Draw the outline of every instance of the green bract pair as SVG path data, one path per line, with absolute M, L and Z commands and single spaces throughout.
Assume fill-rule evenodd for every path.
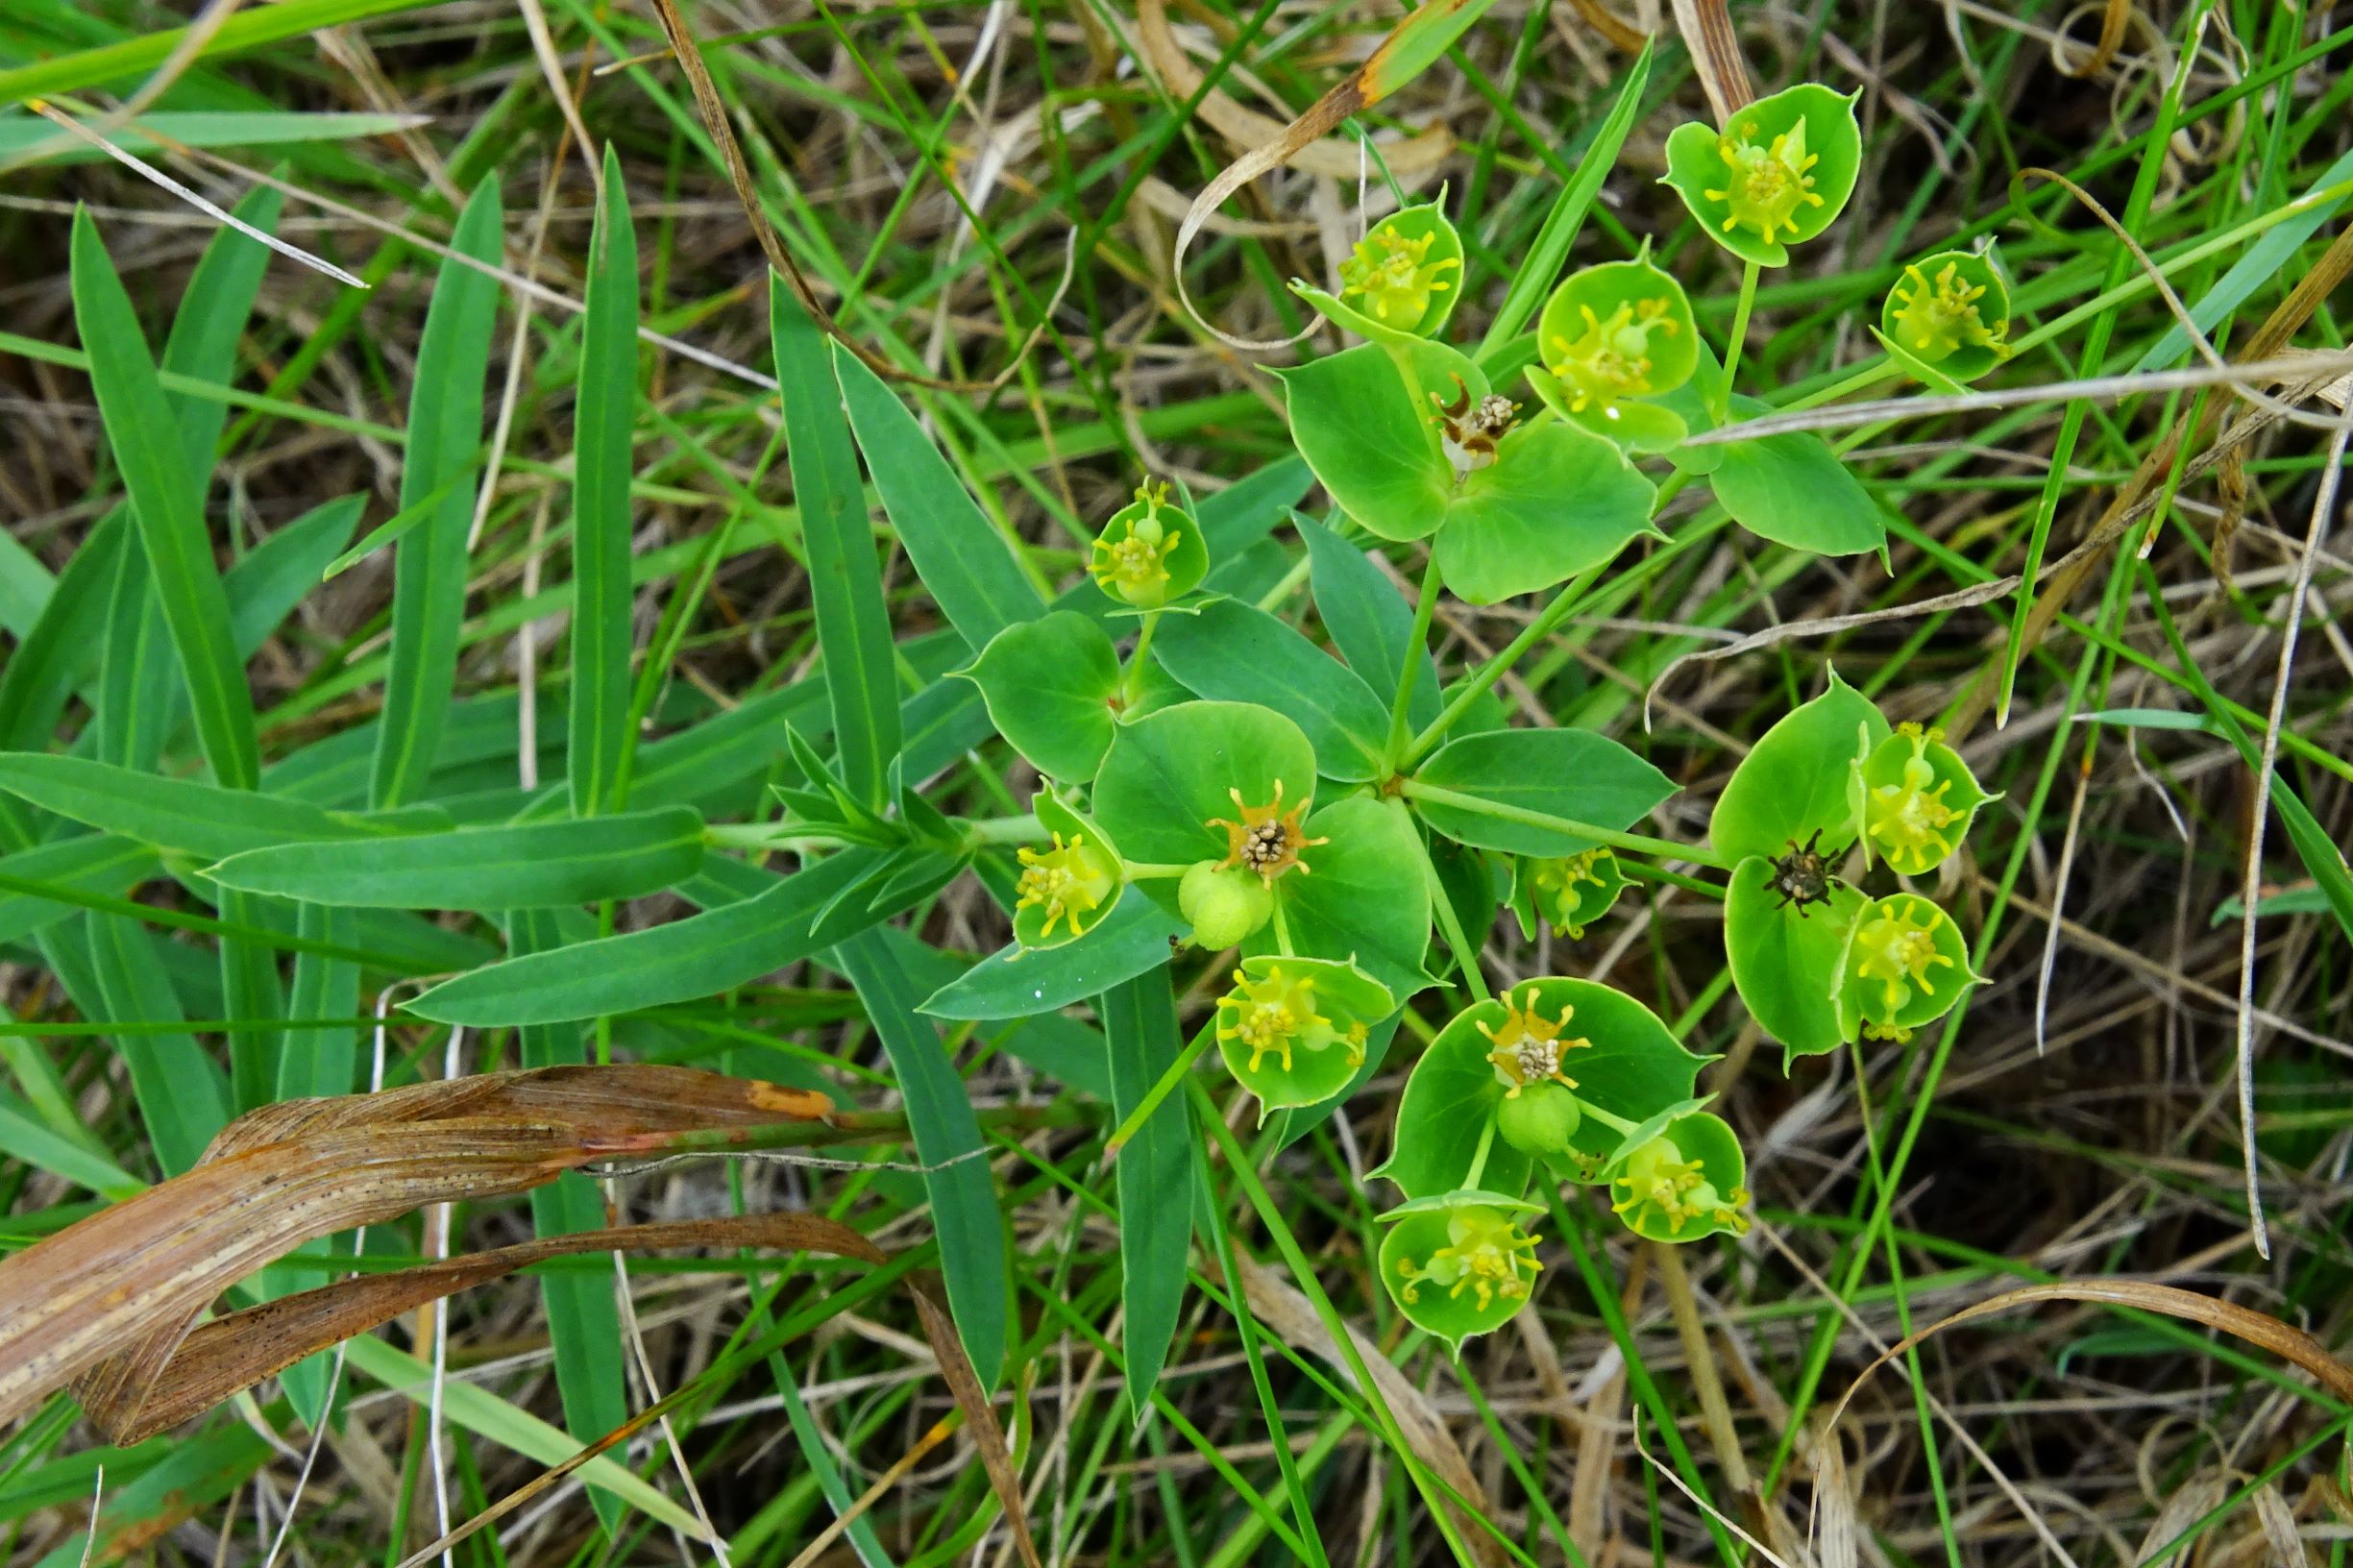
M 1408 1201 L 1390 1213 L 1377 1266 L 1407 1318 L 1451 1344 L 1502 1326 L 1528 1298 L 1539 1269 L 1524 1219 L 1543 1207 L 1525 1197 L 1539 1183 L 1605 1187 L 1619 1218 L 1644 1237 L 1676 1243 L 1747 1229 L 1744 1158 L 1732 1130 L 1691 1092 L 1703 1058 L 1688 1051 L 1649 1009 L 1620 992 L 1591 981 L 1556 977 L 1526 981 L 1458 1014 L 1414 1065 L 1398 1109 L 1393 1156 L 1374 1173 L 1397 1184 Z
M 1838 874 L 1846 851 L 1855 845 L 1865 871 L 1875 859 L 1900 877 L 1931 872 L 1956 852 L 1986 796 L 1960 757 L 1937 734 L 1909 723 L 1892 731 L 1874 704 L 1833 675 L 1827 690 L 1774 725 L 1736 769 L 1711 815 L 1710 837 L 1718 850 L 1737 857 L 1725 908 L 1727 956 L 1736 988 L 1754 1017 L 1793 1056 L 1824 1053 L 1860 1037 L 1900 1038 L 1947 1013 L 1974 980 L 1959 927 L 1933 899 L 1904 889 L 1874 898 Z

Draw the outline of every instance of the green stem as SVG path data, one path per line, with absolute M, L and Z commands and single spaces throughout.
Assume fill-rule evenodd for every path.
M 1761 270 L 1758 263 L 1752 260 L 1745 264 L 1733 323 L 1725 356 L 1723 377 L 1714 401 L 1714 410 L 1720 424 L 1729 421 L 1729 403 L 1750 320 Z
M 1409 351 L 1398 344 L 1385 343 L 1381 346 L 1391 359 L 1407 388 L 1410 404 L 1424 432 L 1427 446 L 1431 453 L 1441 461 L 1445 460 L 1443 440 L 1437 425 L 1432 416 L 1433 403 L 1423 384 Z
M 1281 898 L 1277 895 L 1271 906 L 1271 919 L 1279 953 L 1285 957 L 1295 956 L 1292 943 Z
M 972 846 L 1042 843 L 1045 841 L 1047 834 L 1038 817 L 1033 813 L 991 819 L 968 820 L 963 824 L 967 844 Z
M 1413 738 L 1394 763 L 1397 771 L 1407 770 L 1426 754 L 1478 698 L 1491 689 L 1535 644 L 1548 634 L 1579 604 L 1606 563 L 1579 574 L 1564 584 L 1547 607 L 1502 650 L 1487 661 L 1458 687 L 1435 720 Z
M 1622 1135 L 1630 1133 L 1639 1124 L 1634 1121 L 1620 1117 L 1572 1093 L 1574 1099 L 1583 1116 L 1596 1121 Z
M 1417 779 L 1407 779 L 1400 788 L 1407 796 L 1521 824 L 1658 857 L 1707 866 L 1729 872 L 1738 861 L 1709 847 L 1605 828 L 1424 783 Z
M 1106 1143 L 1105 1158 L 1107 1164 L 1117 1156 L 1124 1144 L 1134 1137 L 1156 1110 L 1189 1073 L 1193 1066 L 1214 1040 L 1214 1017 L 1203 1024 L 1193 1038 L 1142 1099 L 1116 1127 Z
M 1399 675 L 1390 720 L 1385 755 L 1391 760 L 1391 767 L 1402 767 L 1409 731 L 1409 709 L 1418 680 L 1421 660 L 1418 656 L 1425 648 L 1440 590 L 1438 558 L 1433 548 L 1420 586 L 1411 632 L 1404 649 L 1404 664 Z
M 1862 363 L 1853 373 L 1829 386 L 1782 405 L 1777 405 L 1775 412 L 1799 411 L 1835 402 L 1867 389 L 1901 374 L 1886 355 Z
M 1120 695 L 1122 708 L 1132 707 L 1140 698 L 1148 649 L 1163 611 L 1156 608 L 1143 614 L 1138 639 L 1122 677 Z
M 1181 877 L 1191 869 L 1191 864 L 1122 862 L 1123 871 L 1128 880 L 1134 881 Z
M 1487 1001 L 1491 995 L 1480 967 L 1478 949 L 1469 940 L 1426 846 L 1421 845 L 1420 854 L 1434 913 L 1443 937 L 1475 1001 Z
M 1478 1189 L 1490 1150 L 1498 1130 L 1498 1121 L 1490 1115 L 1486 1120 L 1461 1186 L 1465 1189 Z

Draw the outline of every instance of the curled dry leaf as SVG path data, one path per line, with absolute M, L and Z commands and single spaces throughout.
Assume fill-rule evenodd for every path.
M 69 1383 L 94 1425 L 113 1443 L 132 1443 L 188 1418 L 309 1355 L 430 1301 L 559 1254 L 694 1246 L 754 1246 L 884 1263 L 890 1255 L 848 1227 L 814 1215 L 785 1214 L 638 1225 L 558 1236 L 386 1274 L 352 1278 L 196 1324 L 197 1317 L 226 1287 L 312 1238 L 389 1219 L 426 1204 L 520 1193 L 589 1163 L 776 1140 L 778 1131 L 826 1135 L 837 1118 L 826 1095 L 672 1066 L 560 1066 L 466 1077 L 365 1094 L 279 1102 L 231 1122 L 191 1170 L 83 1220 L 0 1262 L 0 1424 Z M 919 1288 L 914 1300 L 929 1343 L 970 1430 L 1026 1563 L 1037 1562 L 1004 1435 L 946 1314 Z

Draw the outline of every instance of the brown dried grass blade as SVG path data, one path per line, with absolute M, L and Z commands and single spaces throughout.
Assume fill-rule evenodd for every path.
M 462 1078 L 363 1095 L 284 1102 L 255 1112 L 226 1127 L 195 1168 L 0 1261 L 0 1423 L 75 1379 L 94 1419 L 134 1418 L 199 1312 L 231 1285 L 307 1240 L 440 1202 L 521 1192 L 593 1160 L 662 1151 L 679 1137 L 821 1119 L 832 1110 L 825 1097 L 677 1066 L 559 1067 Z
M 1963 1323 L 1999 1314 L 2019 1306 L 2049 1301 L 2107 1304 L 2159 1313 L 2218 1330 L 2275 1355 L 2300 1368 L 2340 1400 L 2353 1401 L 2353 1366 L 2341 1361 L 2318 1339 L 2270 1315 L 2179 1287 L 2136 1281 L 2095 1281 L 2031 1286 L 2009 1290 L 1961 1310 L 1913 1333 L 1875 1359 L 1855 1379 L 1831 1412 L 1827 1426 L 1833 1433 L 1850 1401 L 1877 1370 L 1937 1334 Z
M 1754 101 L 1755 95 L 1725 0 L 1673 0 L 1673 12 L 1719 125 L 1728 124 L 1731 116 Z

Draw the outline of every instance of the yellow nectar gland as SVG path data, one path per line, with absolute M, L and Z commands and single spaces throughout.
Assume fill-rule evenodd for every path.
M 1393 315 L 1415 320 L 1429 307 L 1433 295 L 1448 290 L 1453 284 L 1438 275 L 1450 268 L 1459 270 L 1459 259 L 1448 256 L 1431 263 L 1425 257 L 1437 236 L 1434 231 L 1409 237 L 1392 229 L 1380 228 L 1360 239 L 1338 271 L 1342 293 L 1362 296 L 1376 317 L 1385 322 Z
M 1868 830 L 1900 872 L 1921 870 L 1953 849 L 1958 835 L 1948 836 L 1946 830 L 1967 814 L 1948 804 L 1944 797 L 1951 786 L 1951 779 L 1938 779 L 1925 754 L 1926 747 L 1941 736 L 1908 723 L 1898 732 L 1911 743 L 1912 754 L 1903 761 L 1900 782 L 1875 785 L 1870 791 L 1866 815 Z
M 1238 968 L 1234 974 L 1236 989 L 1218 999 L 1215 1034 L 1219 1041 L 1236 1041 L 1250 1053 L 1246 1070 L 1256 1071 L 1262 1056 L 1274 1054 L 1285 1071 L 1291 1069 L 1293 1045 L 1321 1050 L 1336 1038 L 1331 1020 L 1316 1014 L 1313 981 L 1309 974 L 1288 974 L 1279 963 L 1269 966 L 1263 978 L 1254 980 Z
M 1724 202 L 1729 210 L 1719 227 L 1728 233 L 1743 226 L 1754 228 L 1767 245 L 1774 242 L 1777 230 L 1796 230 L 1796 214 L 1804 207 L 1823 207 L 1824 199 L 1811 188 L 1815 182 L 1809 171 L 1819 160 L 1819 156 L 1806 153 L 1806 123 L 1802 119 L 1763 147 L 1753 141 L 1760 129 L 1752 120 L 1736 135 L 1719 135 L 1718 151 L 1731 172 L 1726 189 L 1703 191 L 1705 199 Z
M 1575 341 L 1555 333 L 1550 344 L 1553 361 L 1548 367 L 1571 393 L 1570 411 L 1582 413 L 1595 402 L 1606 406 L 1624 398 L 1646 396 L 1652 389 L 1650 337 L 1654 331 L 1667 336 L 1679 333 L 1680 324 L 1670 315 L 1671 300 L 1662 296 L 1654 299 L 1621 302 L 1608 318 L 1600 318 L 1590 306 L 1579 306 L 1586 329 Z
M 1898 339 L 1931 363 L 1946 358 L 1965 346 L 1990 349 L 2000 355 L 2008 351 L 1982 320 L 1976 302 L 1988 292 L 1984 284 L 1972 285 L 1960 273 L 1956 262 L 1948 261 L 1931 282 L 1917 264 L 1909 265 L 1896 287 L 1898 306 L 1895 316 Z
M 1419 1286 L 1430 1284 L 1446 1287 L 1450 1298 L 1459 1298 L 1466 1289 L 1474 1291 L 1477 1311 L 1486 1311 L 1497 1299 L 1525 1301 L 1540 1266 L 1534 1256 L 1539 1237 L 1518 1235 L 1512 1216 L 1489 1208 L 1468 1207 L 1451 1213 L 1448 1223 L 1449 1245 L 1436 1250 L 1426 1265 L 1416 1265 L 1410 1258 L 1399 1258 L 1396 1264 L 1402 1300 L 1409 1304 L 1419 1300 Z
M 1858 956 L 1856 974 L 1863 980 L 1882 983 L 1881 1011 L 1892 1015 L 1909 1000 L 1915 987 L 1922 994 L 1934 995 L 1933 971 L 1939 968 L 1955 968 L 1954 961 L 1938 950 L 1934 938 L 1938 917 L 1935 907 L 1916 898 L 1903 898 L 1881 905 L 1878 914 L 1856 929 L 1853 939 Z
M 1561 1039 L 1575 1009 L 1565 1003 L 1558 1020 L 1546 1019 L 1537 1009 L 1535 988 L 1532 985 L 1521 988 L 1516 1000 L 1508 990 L 1502 999 L 1507 1010 L 1505 1020 L 1491 1028 L 1483 1022 L 1476 1025 L 1495 1048 L 1486 1057 L 1502 1081 L 1508 1085 L 1506 1098 L 1516 1098 L 1522 1090 L 1534 1082 L 1555 1081 L 1573 1090 L 1578 1083 L 1560 1068 L 1565 1052 L 1592 1046 L 1589 1038 Z
M 1115 540 L 1107 533 L 1093 541 L 1091 573 L 1105 586 L 1126 600 L 1156 599 L 1171 578 L 1165 563 L 1183 538 L 1181 529 L 1164 526 L 1159 514 L 1167 498 L 1167 485 L 1139 487 L 1135 499 L 1145 506 L 1143 515 L 1133 520 Z
M 1074 835 L 1067 845 L 1057 831 L 1047 851 L 1025 845 L 1017 851 L 1022 869 L 1017 884 L 1017 910 L 1043 906 L 1046 917 L 1042 935 L 1051 936 L 1057 921 L 1066 920 L 1072 936 L 1080 934 L 1080 916 L 1092 914 L 1114 891 L 1115 878 L 1103 866 L 1099 851 L 1090 850 L 1083 834 Z
M 1269 887 L 1276 878 L 1295 868 L 1305 875 L 1311 870 L 1300 861 L 1300 850 L 1329 843 L 1327 838 L 1309 839 L 1299 821 L 1305 805 L 1283 809 L 1284 785 L 1280 777 L 1275 781 L 1272 803 L 1254 806 L 1245 803 L 1238 787 L 1228 791 L 1240 820 L 1210 819 L 1206 825 L 1226 829 L 1229 848 L 1221 867 L 1242 867 L 1258 873 Z
M 1670 1233 L 1679 1236 L 1687 1223 L 1721 1218 L 1744 1235 L 1748 1227 L 1747 1215 L 1740 1211 L 1748 1199 L 1745 1190 L 1735 1188 L 1728 1197 L 1706 1180 L 1698 1162 L 1686 1160 L 1670 1136 L 1660 1135 L 1634 1151 L 1612 1183 L 1613 1212 L 1626 1218 L 1647 1204 L 1666 1219 Z

